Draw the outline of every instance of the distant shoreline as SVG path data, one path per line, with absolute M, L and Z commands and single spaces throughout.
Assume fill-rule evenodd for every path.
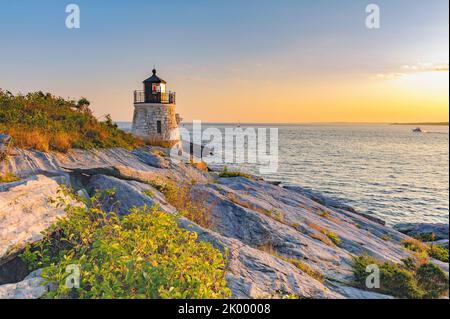
M 393 123 L 390 125 L 415 125 L 438 126 L 449 126 L 449 122 L 419 122 L 417 123 Z

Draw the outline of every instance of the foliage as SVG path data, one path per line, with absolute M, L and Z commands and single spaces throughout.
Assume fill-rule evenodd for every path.
M 21 179 L 15 175 L 14 174 L 10 172 L 5 172 L 7 173 L 0 174 L 0 183 L 9 183 L 13 182 L 18 181 Z
M 436 236 L 435 235 L 433 232 L 429 232 L 427 233 L 421 233 L 416 235 L 412 235 L 412 237 L 423 242 L 428 242 L 435 241 Z
M 422 265 L 417 269 L 416 274 L 417 281 L 419 286 L 423 288 L 425 292 L 423 297 L 428 299 L 437 298 L 446 293 L 448 294 L 449 284 L 448 277 L 444 271 L 439 267 L 431 263 L 427 263 Z
M 143 193 L 149 197 L 153 198 L 154 196 L 154 195 L 153 191 L 149 190 L 144 190 Z
M 449 261 L 449 249 L 435 244 L 431 245 L 430 244 L 428 251 L 429 256 L 438 260 L 448 263 Z
M 367 265 L 377 265 L 380 271 L 380 288 L 373 288 L 378 292 L 402 298 L 437 298 L 445 294 L 448 289 L 448 276 L 438 267 L 430 263 L 423 264 L 417 267 L 414 261 L 410 258 L 404 260 L 404 264 L 394 264 L 381 261 L 367 255 L 354 257 L 352 266 L 354 275 L 355 284 L 362 289 L 366 289 L 366 279 L 369 274 L 366 270 Z
M 260 209 L 256 210 L 271 218 L 281 223 L 283 223 L 285 222 L 284 215 L 282 212 L 280 212 L 272 210 L 262 209 Z
M 410 238 L 412 239 L 408 239 L 404 240 L 401 242 L 404 247 L 414 252 L 425 252 L 427 251 L 427 247 L 426 244 L 423 243 L 418 240 L 414 239 Z
M 249 174 L 237 171 L 229 171 L 226 165 L 220 173 L 219 172 L 219 177 L 224 178 L 242 177 L 247 178 L 251 178 L 251 175 Z
M 27 149 L 33 148 L 44 152 L 51 150 L 66 152 L 71 148 L 91 149 L 96 148 L 119 147 L 131 149 L 136 147 L 142 143 L 130 134 L 124 132 L 113 125 L 110 116 L 103 122 L 98 121 L 92 114 L 89 108 L 90 103 L 84 98 L 77 102 L 54 96 L 49 93 L 38 92 L 15 96 L 8 92 L 0 90 L 0 132 L 10 135 L 16 147 Z
M 342 241 L 338 235 L 333 232 L 328 231 L 324 231 L 323 234 L 327 236 L 336 246 L 340 246 L 342 242 Z
M 420 256 L 424 259 L 428 259 L 428 256 L 444 262 L 449 262 L 449 251 L 448 249 L 435 244 L 426 244 L 416 239 L 407 239 L 402 242 L 403 246 L 407 249 L 413 252 L 416 256 Z
M 329 212 L 325 210 L 321 210 L 321 212 L 319 209 L 318 214 L 318 215 L 322 217 L 327 218 L 329 217 Z
M 307 223 L 310 228 L 315 230 L 319 232 L 320 233 L 312 233 L 308 236 L 319 240 L 330 246 L 340 246 L 342 243 L 341 237 L 333 232 L 326 229 L 314 223 Z
M 66 206 L 67 216 L 60 220 L 46 233 L 44 239 L 36 245 L 27 247 L 21 257 L 34 269 L 44 267 L 43 277 L 49 282 L 57 283 L 57 289 L 47 294 L 48 298 L 212 298 L 230 298 L 230 290 L 226 287 L 225 272 L 225 262 L 222 254 L 209 243 L 197 241 L 197 234 L 179 228 L 175 216 L 159 211 L 156 207 L 150 208 L 144 207 L 131 209 L 130 214 L 121 219 L 113 213 L 102 211 L 97 203 L 98 196 L 91 200 L 94 205 L 90 208 L 82 206 Z M 77 265 L 80 269 L 81 279 L 80 288 L 68 288 L 65 284 L 68 274 L 65 269 L 69 265 Z

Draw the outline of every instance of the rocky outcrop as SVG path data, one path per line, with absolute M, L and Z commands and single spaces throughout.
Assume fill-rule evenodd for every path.
M 449 240 L 449 225 L 441 223 L 402 223 L 394 225 L 394 228 L 400 232 L 412 237 L 418 238 L 422 238 L 431 237 L 432 234 L 434 234 L 436 240 Z
M 187 164 L 170 162 L 162 150 L 149 147 L 132 151 L 113 149 L 101 151 L 74 151 L 68 154 L 43 153 L 17 150 L 17 156 L 9 158 L 2 168 L 24 178 L 19 182 L 0 186 L 0 256 L 5 262 L 0 265 L 0 276 L 13 273 L 12 268 L 17 269 L 11 252 L 20 250 L 25 244 L 39 239 L 41 231 L 46 229 L 63 211 L 49 204 L 48 198 L 56 195 L 59 184 L 69 184 L 80 194 L 87 197 L 97 191 L 116 190 L 101 198 L 104 208 L 122 215 L 127 214 L 132 206 L 157 205 L 169 214 L 177 212 L 159 191 L 150 186 L 154 180 L 184 182 L 191 185 L 191 198 L 200 203 L 209 212 L 213 226 L 205 229 L 186 219 L 179 219 L 180 226 L 197 233 L 200 240 L 210 242 L 220 250 L 228 252 L 227 282 L 235 298 L 282 297 L 292 295 L 308 298 L 391 298 L 352 287 L 352 257 L 365 253 L 386 261 L 397 263 L 410 256 L 410 252 L 403 248 L 401 242 L 409 237 L 373 219 L 360 214 L 348 206 L 293 186 L 283 187 L 259 179 L 235 178 L 218 178 Z M 6 296 L 25 295 L 18 287 L 28 287 L 26 282 L 16 286 L 8 286 Z M 15 276 L 16 282 L 26 277 L 22 273 Z M 34 293 L 26 296 L 38 296 Z
M 268 250 L 273 254 L 300 261 L 321 272 L 330 280 L 343 282 L 350 284 L 352 280 L 351 261 L 353 256 L 366 253 L 380 259 L 397 263 L 410 254 L 401 247 L 400 241 L 405 240 L 406 236 L 391 229 L 369 220 L 358 214 L 348 212 L 344 215 L 294 192 L 265 182 L 241 178 L 232 178 L 228 179 L 219 179 L 219 183 L 194 186 L 193 192 L 207 200 L 213 217 L 214 230 L 223 236 L 236 239 L 249 246 L 258 249 Z M 332 233 L 338 237 L 341 242 L 337 244 L 332 243 L 323 232 Z M 389 241 L 385 239 L 388 235 Z
M 11 142 L 11 138 L 9 135 L 1 134 L 0 135 L 0 161 L 2 161 L 7 158 L 7 154 L 8 155 Z
M 14 183 L 0 186 L 0 261 L 9 254 L 24 247 L 26 243 L 38 240 L 42 237 L 41 232 L 46 230 L 49 226 L 53 224 L 58 217 L 64 215 L 64 210 L 52 204 L 50 198 L 56 198 L 61 184 L 69 185 L 66 177 L 62 176 L 50 178 L 42 175 L 36 175 Z
M 114 190 L 114 194 L 106 195 L 102 196 L 102 203 L 106 211 L 112 211 L 122 216 L 128 213 L 132 207 L 140 207 L 145 205 L 149 207 L 156 205 L 161 209 L 169 213 L 175 213 L 177 210 L 167 203 L 163 195 L 158 191 L 147 184 L 140 183 L 135 181 L 122 180 L 114 177 L 102 175 L 93 175 L 89 181 L 88 187 L 100 191 Z
M 305 298 L 341 298 L 341 295 L 330 290 L 321 282 L 311 277 L 291 264 L 273 255 L 251 247 L 238 240 L 222 236 L 213 231 L 204 229 L 185 219 L 179 219 L 180 226 L 188 230 L 196 232 L 201 240 L 210 242 L 224 253 L 228 252 L 227 282 L 235 298 L 278 298 L 292 295 L 301 296 Z
M 350 212 L 354 214 L 358 214 L 370 220 L 378 223 L 382 225 L 386 225 L 386 222 L 376 217 L 369 215 L 361 213 L 356 210 L 352 207 L 335 199 L 326 196 L 317 191 L 310 190 L 299 186 L 293 185 L 283 185 L 284 188 L 297 192 L 308 198 L 309 198 L 325 206 L 330 207 L 338 211 L 345 211 Z
M 38 299 L 42 297 L 49 289 L 49 285 L 45 284 L 44 280 L 41 276 L 42 270 L 36 270 L 27 276 L 23 281 L 16 283 L 11 284 L 7 284 L 0 286 L 0 299 Z

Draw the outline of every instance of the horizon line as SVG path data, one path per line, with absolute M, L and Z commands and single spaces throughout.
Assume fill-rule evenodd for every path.
M 202 123 L 209 124 L 234 124 L 245 125 L 266 124 L 289 125 L 303 125 L 308 124 L 306 125 L 319 124 L 340 124 L 344 125 L 348 124 L 361 125 L 376 125 L 374 124 L 381 125 L 435 125 L 448 126 L 449 122 L 444 121 L 416 122 L 365 122 L 367 121 L 359 122 L 352 122 L 340 121 L 332 122 L 334 121 L 326 122 L 231 122 L 209 121 L 202 121 Z M 132 123 L 132 121 L 114 121 L 117 123 Z M 187 121 L 185 122 L 181 122 L 181 124 L 192 124 L 193 121 Z

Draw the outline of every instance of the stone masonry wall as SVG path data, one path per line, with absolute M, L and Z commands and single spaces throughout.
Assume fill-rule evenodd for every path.
M 176 116 L 175 104 L 161 104 L 141 103 L 139 104 L 135 104 L 135 107 L 132 130 L 134 134 L 144 139 L 152 141 L 176 141 L 180 140 L 180 136 Z M 161 133 L 157 133 L 157 121 L 161 121 Z

